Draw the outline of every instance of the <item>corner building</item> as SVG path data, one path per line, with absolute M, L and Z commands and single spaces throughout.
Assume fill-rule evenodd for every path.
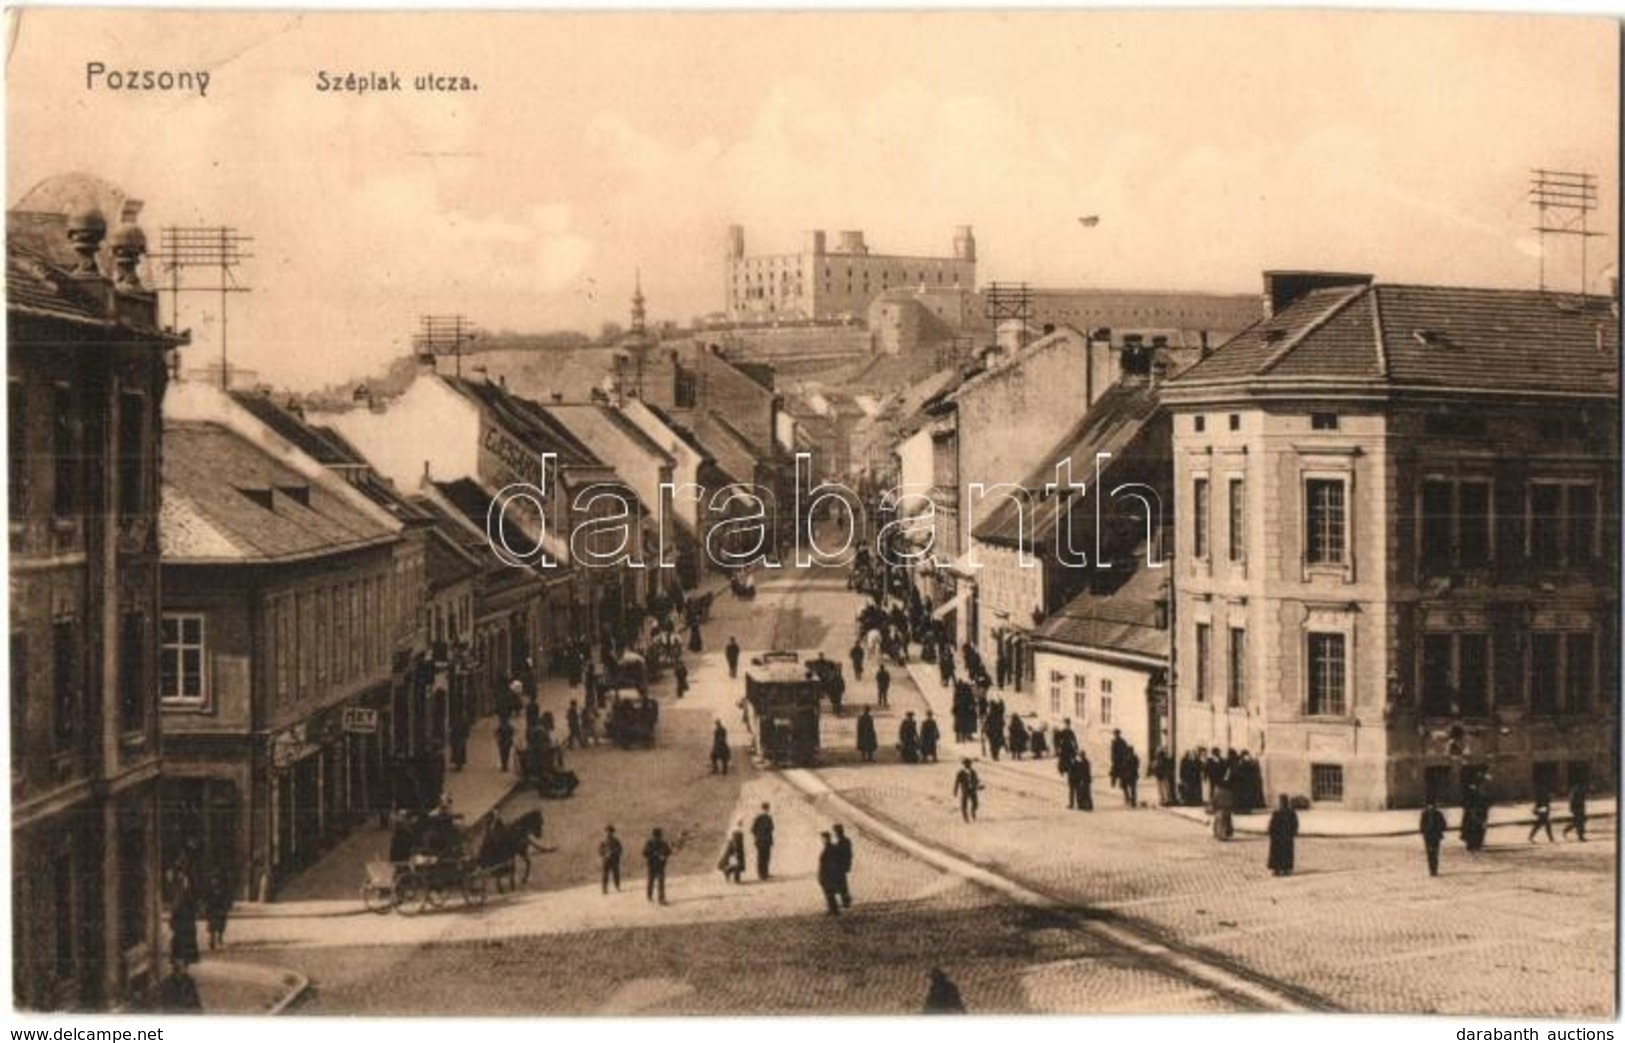
M 1194 747 L 1248 748 L 1261 757 L 1268 790 L 1353 809 L 1416 806 L 1429 797 L 1452 804 L 1476 781 L 1503 802 L 1611 783 L 1618 752 L 1619 329 L 1617 300 L 1523 291 L 1373 284 L 1368 275 L 1278 272 L 1266 274 L 1266 318 L 1167 384 L 1164 400 L 1173 412 L 1176 497 L 1174 734 L 1177 754 Z

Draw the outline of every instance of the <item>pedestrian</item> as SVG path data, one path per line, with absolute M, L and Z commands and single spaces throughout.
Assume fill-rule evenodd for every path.
M 620 865 L 623 848 L 613 825 L 606 825 L 604 838 L 599 843 L 598 850 L 601 866 L 601 884 L 603 893 L 607 894 L 612 881 L 617 892 L 621 891 Z
M 1272 814 L 1268 825 L 1269 847 L 1267 866 L 1275 876 L 1291 876 L 1295 861 L 1295 841 L 1299 828 L 1299 819 L 1287 795 L 1281 794 L 1277 808 Z
M 1570 796 L 1569 805 L 1571 820 L 1564 828 L 1562 835 L 1566 839 L 1571 831 L 1576 833 L 1579 841 L 1584 843 L 1587 839 L 1585 835 L 1587 811 L 1585 786 L 1576 784 L 1573 788 Z
M 832 828 L 835 835 L 834 846 L 839 854 L 839 896 L 844 908 L 850 908 L 852 904 L 849 881 L 853 865 L 853 844 L 844 831 L 844 825 L 834 824 Z
M 209 950 L 213 950 L 224 947 L 224 936 L 230 911 L 233 903 L 231 890 L 223 875 L 216 873 L 211 880 L 205 902 L 205 913 L 207 920 Z
M 586 743 L 583 733 L 582 716 L 581 711 L 576 700 L 572 699 L 569 703 L 566 714 L 567 734 L 566 748 L 578 748 L 585 749 Z
M 539 728 L 541 716 L 541 712 L 536 699 L 533 695 L 526 699 L 523 710 L 524 727 L 527 732 L 533 735 Z
M 515 732 L 513 724 L 508 717 L 500 717 L 495 730 L 495 736 L 498 749 L 500 769 L 503 773 L 508 772 L 514 744 Z
M 840 909 L 839 895 L 840 891 L 840 851 L 833 845 L 832 835 L 828 830 L 821 833 L 823 843 L 818 862 L 817 877 L 818 883 L 826 901 L 828 915 L 839 915 Z
M 1129 743 L 1122 737 L 1121 730 L 1113 728 L 1113 737 L 1110 744 L 1110 761 L 1109 778 L 1110 784 L 1114 789 L 1123 785 L 1124 767 L 1126 758 L 1129 752 Z
M 667 864 L 674 852 L 673 846 L 664 839 L 662 828 L 657 827 L 652 830 L 651 835 L 644 845 L 643 854 L 646 865 L 646 899 L 651 902 L 656 901 L 658 894 L 658 903 L 662 905 L 668 904 L 665 891 L 665 881 Z
M 738 820 L 729 836 L 719 863 L 719 868 L 730 883 L 741 884 L 746 861 L 743 820 Z
M 940 728 L 931 710 L 927 709 L 925 720 L 921 723 L 920 737 L 921 759 L 936 764 L 938 760 L 938 747 L 940 740 Z
M 754 818 L 751 829 L 756 855 L 758 880 L 768 880 L 770 873 L 771 856 L 774 840 L 774 822 L 771 816 L 769 803 L 763 802 L 759 814 Z
M 878 745 L 875 724 L 868 708 L 864 707 L 856 723 L 856 738 L 857 748 L 861 758 L 865 762 L 873 762 Z
M 1065 718 L 1061 727 L 1056 731 L 1054 743 L 1058 761 L 1058 773 L 1066 776 L 1078 753 L 1078 745 L 1076 735 L 1072 728 L 1070 718 Z
M 689 652 L 697 654 L 703 650 L 703 642 L 700 625 L 696 620 L 690 624 L 689 630 L 688 647 Z
M 1212 826 L 1214 838 L 1225 842 L 1231 840 L 1234 834 L 1233 819 L 1233 792 L 1227 784 L 1222 783 L 1214 790 Z
M 1528 837 L 1530 843 L 1536 842 L 1537 835 L 1543 828 L 1550 842 L 1555 842 L 1552 828 L 1550 800 L 1543 788 L 1537 795 L 1533 809 L 1534 821 Z
M 1213 807 L 1216 802 L 1217 791 L 1226 776 L 1224 759 L 1218 747 L 1212 747 L 1205 763 L 1205 776 L 1208 786 L 1208 798 L 1209 808 Z
M 1092 811 L 1092 777 L 1091 766 L 1086 756 L 1079 756 L 1073 758 L 1068 768 L 1066 777 L 1069 799 L 1068 808 L 1083 811 Z
M 1044 759 L 1048 754 L 1049 745 L 1047 737 L 1047 726 L 1041 721 L 1031 731 L 1029 737 L 1029 743 L 1032 755 L 1035 760 Z
M 891 683 L 891 676 L 883 661 L 878 664 L 874 677 L 877 696 L 877 705 L 881 708 L 887 708 L 889 704 L 888 700 Z
M 976 819 L 979 806 L 979 792 L 981 784 L 970 758 L 965 758 L 962 763 L 962 767 L 956 775 L 953 792 L 959 799 L 962 818 L 967 823 Z
M 862 680 L 866 652 L 860 641 L 855 640 L 849 652 L 849 657 L 853 667 L 855 680 Z
M 467 716 L 459 712 L 453 716 L 450 727 L 450 751 L 453 770 L 461 772 L 466 765 L 468 741 L 471 729 Z
M 523 699 L 523 685 L 517 678 L 513 678 L 505 690 L 499 692 L 496 702 L 496 708 L 497 716 L 502 719 L 507 719 L 519 712 Z
M 598 728 L 599 716 L 593 702 L 590 699 L 581 711 L 581 726 L 584 743 L 596 746 L 600 745 L 601 739 Z
M 953 653 L 949 646 L 943 645 L 938 662 L 939 672 L 942 687 L 949 687 L 955 678 L 955 667 Z
M 727 775 L 731 754 L 731 750 L 728 739 L 728 734 L 722 722 L 718 718 L 715 722 L 710 756 L 711 774 Z
M 1486 837 L 1490 804 L 1483 792 L 1476 784 L 1469 787 L 1464 795 L 1460 833 L 1463 844 L 1469 852 L 1476 852 L 1482 849 Z
M 1140 762 L 1137 754 L 1130 745 L 1124 754 L 1124 758 L 1120 770 L 1119 784 L 1122 789 L 1126 806 L 1130 808 L 1137 808 L 1137 786 L 1139 778 Z
M 933 968 L 930 972 L 930 982 L 924 1005 L 924 1014 L 965 1014 L 966 1009 L 958 988 L 941 969 Z
M 737 678 L 737 670 L 741 654 L 741 649 L 736 639 L 731 635 L 724 650 L 730 679 Z
M 1028 730 L 1018 714 L 1012 714 L 1008 728 L 1009 734 L 1009 746 L 1013 759 L 1020 761 L 1027 751 L 1028 745 Z
M 197 931 L 198 906 L 195 889 L 189 878 L 183 877 L 171 911 L 171 960 L 183 970 L 200 959 Z
M 674 674 L 676 685 L 676 697 L 680 699 L 684 697 L 689 690 L 689 672 L 685 663 L 679 659 L 674 668 Z
M 1170 807 L 1175 805 L 1175 767 L 1172 757 L 1166 748 L 1161 748 L 1153 755 L 1152 772 L 1157 784 L 1159 805 L 1163 807 Z
M 1429 874 L 1435 877 L 1439 875 L 1439 863 L 1441 844 L 1447 828 L 1445 816 L 1436 806 L 1433 800 L 1428 800 L 1421 816 L 1419 829 L 1424 841 Z
M 909 764 L 919 763 L 919 740 L 918 725 L 915 720 L 913 711 L 907 711 L 903 720 L 899 726 L 898 741 L 897 745 L 903 762 Z

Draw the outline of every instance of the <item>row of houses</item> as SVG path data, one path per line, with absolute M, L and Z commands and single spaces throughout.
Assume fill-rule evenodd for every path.
M 569 645 L 631 642 L 654 596 L 705 582 L 724 553 L 780 539 L 735 523 L 751 506 L 694 494 L 740 482 L 785 495 L 793 467 L 777 432 L 782 404 L 769 369 L 740 367 L 701 345 L 665 354 L 634 312 L 633 344 L 649 363 L 641 387 L 629 381 L 582 401 L 528 399 L 495 380 L 462 380 L 426 357 L 404 391 L 327 407 L 177 378 L 176 352 L 187 338 L 159 325 L 157 295 L 144 284 L 140 205 L 104 183 L 78 176 L 48 181 L 9 213 L 7 259 L 14 999 L 22 1009 L 108 1009 L 134 1005 L 162 974 L 160 905 L 177 875 L 225 883 L 240 899 L 268 900 L 359 823 L 438 795 L 449 730 L 492 711 L 497 690 L 565 670 Z
M 1619 319 L 1617 298 L 1522 291 L 1380 284 L 1364 274 L 1268 272 L 1258 321 L 1223 336 L 1184 337 L 1161 331 L 1057 326 L 1012 351 L 988 351 L 972 366 L 937 374 L 896 398 L 887 419 L 894 446 L 885 482 L 912 491 L 898 506 L 930 553 L 915 571 L 920 590 L 959 642 L 975 645 L 1011 710 L 1056 725 L 1069 718 L 1095 758 L 1119 729 L 1149 766 L 1154 753 L 1244 748 L 1261 760 L 1269 790 L 1356 809 L 1451 801 L 1484 779 L 1499 800 L 1610 782 L 1618 754 Z

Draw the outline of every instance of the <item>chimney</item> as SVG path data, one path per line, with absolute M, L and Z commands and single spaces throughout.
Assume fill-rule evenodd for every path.
M 826 251 L 826 240 L 825 233 L 820 230 L 812 230 L 805 233 L 805 244 L 806 252 L 816 256 L 822 256 Z
M 744 229 L 742 225 L 733 224 L 728 227 L 728 235 L 727 258 L 735 260 L 743 258 L 745 248 Z
M 1310 292 L 1318 289 L 1340 287 L 1358 287 L 1371 285 L 1374 277 L 1370 274 L 1302 271 L 1267 271 L 1263 273 L 1264 281 L 1263 309 L 1265 318 L 1273 316 Z
M 1200 330 L 1200 358 L 1206 358 L 1211 354 L 1213 349 L 1210 344 L 1210 336 L 1208 330 Z

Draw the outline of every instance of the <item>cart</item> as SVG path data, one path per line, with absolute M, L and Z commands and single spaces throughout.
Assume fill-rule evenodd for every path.
M 485 905 L 489 895 L 492 871 L 479 868 L 473 858 L 445 858 L 429 855 L 419 855 L 404 863 L 381 861 L 369 862 L 366 867 L 366 878 L 361 889 L 364 908 L 380 914 L 396 911 L 407 914 L 442 908 L 454 896 L 460 897 L 465 908 L 479 908 Z
M 768 653 L 751 661 L 746 673 L 746 696 L 756 721 L 754 737 L 758 754 L 776 766 L 810 765 L 817 761 L 820 749 L 819 708 L 826 684 L 795 651 Z

